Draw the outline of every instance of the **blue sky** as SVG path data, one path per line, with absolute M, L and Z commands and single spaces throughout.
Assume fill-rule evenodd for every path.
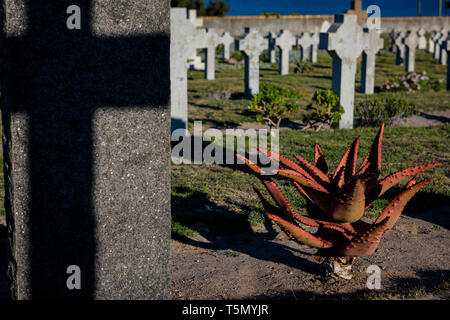
M 273 12 L 281 14 L 297 13 L 306 14 L 330 14 L 341 13 L 350 8 L 351 0 L 228 0 L 232 10 L 226 15 L 257 15 L 263 12 Z M 363 9 L 365 9 L 370 5 L 378 5 L 381 9 L 381 15 L 385 17 L 417 16 L 417 0 L 363 0 Z M 439 0 L 422 0 L 422 16 L 438 16 Z M 443 8 L 442 12 L 445 16 L 450 14 L 450 10 Z M 442 0 L 443 6 L 446 0 Z

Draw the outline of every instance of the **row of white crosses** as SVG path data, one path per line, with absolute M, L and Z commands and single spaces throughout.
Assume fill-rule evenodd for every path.
M 187 80 L 187 60 L 195 54 L 197 49 L 205 49 L 205 79 L 211 80 L 215 80 L 215 57 L 216 49 L 220 44 L 224 44 L 224 58 L 229 59 L 230 52 L 229 48 L 234 39 L 229 33 L 224 33 L 220 37 L 214 29 L 197 28 L 194 23 L 196 16 L 196 10 L 188 10 L 185 8 L 171 8 L 171 46 L 170 50 L 171 90 L 171 109 L 172 131 L 179 129 L 186 130 L 188 117 Z

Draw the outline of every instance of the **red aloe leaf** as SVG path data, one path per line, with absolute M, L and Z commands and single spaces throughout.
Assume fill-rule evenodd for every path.
M 310 233 L 306 231 L 300 227 L 293 224 L 277 216 L 272 214 L 268 214 L 268 218 L 277 223 L 284 232 L 292 239 L 300 243 L 305 244 L 312 247 L 319 248 L 330 248 L 333 244 L 329 242 L 316 237 Z
M 328 214 L 330 211 L 330 196 L 327 190 L 325 190 L 322 186 L 318 184 L 314 181 L 310 181 L 295 171 L 291 170 L 279 170 L 278 173 L 280 175 L 291 179 L 300 184 L 302 188 L 308 196 L 323 212 Z
M 235 156 L 245 162 L 246 165 L 256 173 L 259 174 L 261 174 L 261 168 L 260 168 L 255 164 L 243 156 L 239 154 L 236 154 Z
M 413 177 L 429 169 L 444 165 L 444 163 L 440 163 L 436 162 L 437 163 L 430 163 L 422 164 L 410 167 L 397 172 L 390 175 L 385 178 L 379 182 L 380 187 L 379 196 L 383 194 L 393 186 L 397 184 L 403 180 L 408 178 Z
M 289 217 L 294 219 L 306 225 L 311 226 L 319 226 L 315 220 L 307 217 L 303 217 L 297 214 L 290 204 L 289 202 L 277 185 L 273 181 L 269 180 L 262 180 L 263 183 L 269 192 L 275 202 L 280 206 L 282 211 L 286 212 Z
M 338 254 L 344 256 L 351 256 L 355 257 L 364 256 L 369 256 L 374 253 L 379 244 L 380 241 L 389 220 L 389 217 L 387 217 L 379 223 L 375 224 L 364 233 L 358 235 L 353 238 L 342 248 L 338 250 Z
M 344 178 L 346 184 L 349 181 L 355 176 L 356 166 L 357 157 L 359 146 L 360 137 L 357 137 L 350 147 L 350 149 L 345 165 L 345 169 Z
M 380 128 L 378 133 L 374 140 L 370 150 L 369 150 L 358 171 L 358 175 L 362 174 L 365 172 L 369 172 L 374 173 L 378 176 L 381 170 L 381 161 L 382 143 L 384 128 L 384 122 Z
M 315 146 L 315 156 L 314 165 L 325 174 L 329 177 L 329 171 L 326 160 L 320 147 L 317 143 Z
M 340 194 L 336 198 L 334 207 L 330 216 L 331 219 L 335 221 L 352 223 L 357 221 L 363 216 L 365 209 L 365 190 L 364 185 L 360 179 L 354 179 L 345 185 L 342 189 Z
M 341 187 L 354 176 L 358 149 L 359 147 L 359 136 L 349 147 L 344 154 L 341 159 L 333 175 L 332 179 L 335 184 Z
M 387 223 L 384 233 L 388 232 L 395 224 L 400 216 L 403 210 L 406 205 L 415 194 L 422 188 L 432 180 L 426 179 L 418 183 L 411 185 L 393 199 L 385 209 L 384 209 L 375 222 L 376 223 L 381 221 L 387 217 L 389 218 L 389 223 Z
M 330 182 L 330 180 L 328 176 L 319 169 L 312 164 L 307 160 L 301 156 L 295 155 L 296 160 L 300 163 L 301 167 L 302 167 L 319 183 L 324 186 L 328 186 Z
M 258 148 L 258 150 L 264 154 L 270 159 L 274 161 L 277 161 L 286 167 L 299 173 L 303 175 L 307 178 L 311 180 L 314 180 L 308 172 L 306 171 L 296 163 L 288 158 L 278 154 L 270 150 L 269 150 L 262 148 Z

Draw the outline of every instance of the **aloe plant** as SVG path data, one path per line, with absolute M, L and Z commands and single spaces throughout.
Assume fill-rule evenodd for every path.
M 423 187 L 430 182 L 430 178 L 417 182 L 417 175 L 428 169 L 443 165 L 443 163 L 426 163 L 407 168 L 380 179 L 382 142 L 384 127 L 383 123 L 367 155 L 358 169 L 356 169 L 357 155 L 359 147 L 359 136 L 346 151 L 334 172 L 330 172 L 319 144 L 315 146 L 315 158 L 313 163 L 300 156 L 295 156 L 296 162 L 268 150 L 258 149 L 272 160 L 280 163 L 277 175 L 289 179 L 307 203 L 307 216 L 298 214 L 291 205 L 277 184 L 267 175 L 263 175 L 260 167 L 237 154 L 259 177 L 274 201 L 275 205 L 270 203 L 257 188 L 254 188 L 267 213 L 267 217 L 274 222 L 294 241 L 319 249 L 314 256 L 320 263 L 326 263 L 326 267 L 335 274 L 344 278 L 350 278 L 349 270 L 356 257 L 369 256 L 375 252 L 383 235 L 387 233 L 396 223 L 409 200 Z M 402 192 L 397 195 L 379 215 L 373 224 L 368 223 L 361 220 L 373 202 L 393 186 L 409 178 L 411 179 Z M 317 227 L 317 231 L 313 235 L 301 226 Z

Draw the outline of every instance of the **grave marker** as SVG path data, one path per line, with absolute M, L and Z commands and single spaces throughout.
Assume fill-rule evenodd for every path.
M 227 60 L 230 59 L 230 46 L 234 43 L 234 39 L 230 34 L 229 32 L 224 32 L 220 38 L 219 43 L 223 44 L 223 60 Z
M 405 32 L 401 31 L 399 32 L 398 32 L 394 42 L 395 46 L 396 58 L 396 65 L 402 65 L 404 61 L 405 52 L 405 48 L 404 43 Z
M 215 80 L 215 67 L 216 49 L 219 44 L 220 40 L 219 36 L 214 29 L 206 28 L 206 38 L 205 61 L 205 80 Z
M 269 32 L 267 40 L 268 40 L 268 48 L 269 62 L 272 63 L 276 63 L 276 45 L 275 47 L 276 34 L 273 32 Z
M 343 15 L 335 15 L 335 22 L 329 29 L 327 33 L 320 33 L 320 49 L 326 49 L 333 59 L 332 90 L 339 95 L 341 104 L 345 111 L 339 123 L 339 128 L 353 128 L 354 101 L 356 65 L 357 61 L 363 50 L 367 49 L 368 45 L 368 41 L 367 34 L 364 34 L 362 28 L 357 22 L 357 16 L 345 14 Z
M 195 53 L 196 49 L 206 47 L 206 29 L 197 29 L 188 18 L 187 14 L 196 10 L 188 11 L 184 8 L 173 8 L 170 10 L 171 16 L 171 39 L 170 56 L 171 98 L 171 107 L 172 131 L 179 129 L 187 129 L 188 113 L 187 84 L 187 65 L 185 61 Z
M 425 35 L 426 33 L 424 29 L 422 28 L 420 28 L 417 32 L 418 37 L 419 35 L 419 41 L 418 48 L 424 50 L 427 48 L 427 40 Z
M 368 14 L 366 10 L 362 10 L 362 1 L 360 0 L 352 0 L 351 5 L 351 9 L 346 11 L 345 14 L 352 14 L 357 16 L 357 21 L 359 25 L 365 28 L 366 26 L 366 22 L 368 18 Z
M 287 75 L 289 72 L 289 54 L 296 41 L 295 37 L 287 30 L 281 30 L 275 41 L 275 45 L 279 48 L 279 75 Z
M 170 299 L 170 294 L 170 118 L 170 13 L 169 2 L 165 0 L 146 1 L 142 0 L 129 1 L 83 0 L 76 1 L 81 11 L 81 28 L 69 30 L 66 25 L 67 1 L 32 1 L 4 0 L 7 9 L 3 18 L 3 34 L 2 105 L 6 195 L 5 204 L 10 243 L 9 277 L 12 299 Z M 72 272 L 80 274 L 80 285 L 66 285 Z
M 415 69 L 415 52 L 419 42 L 419 38 L 416 32 L 412 31 L 404 38 L 405 50 L 405 71 L 408 72 L 413 72 Z
M 303 32 L 299 38 L 297 38 L 296 45 L 300 47 L 301 51 L 301 55 L 302 61 L 307 61 L 309 57 L 310 62 L 312 59 L 312 50 L 313 40 L 311 35 L 312 34 Z
M 375 78 L 375 69 L 376 55 L 384 46 L 384 40 L 380 36 L 379 32 L 375 29 L 364 28 L 364 32 L 368 35 L 368 47 L 363 50 L 362 58 L 361 73 L 361 92 L 367 94 L 374 94 Z
M 254 95 L 259 93 L 259 57 L 263 50 L 267 48 L 267 39 L 264 39 L 259 32 L 255 29 L 246 28 L 244 37 L 241 39 L 236 41 L 237 49 L 243 52 L 245 57 L 245 97 L 250 98 Z

